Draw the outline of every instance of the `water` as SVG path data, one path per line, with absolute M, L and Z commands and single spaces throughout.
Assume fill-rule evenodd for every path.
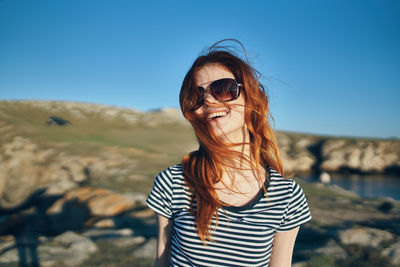
M 371 174 L 366 175 L 354 174 L 331 174 L 331 183 L 339 186 L 347 190 L 353 191 L 362 197 L 390 197 L 399 201 L 400 201 L 400 176 L 391 175 Z M 315 181 L 318 179 L 315 177 L 301 177 L 306 181 Z

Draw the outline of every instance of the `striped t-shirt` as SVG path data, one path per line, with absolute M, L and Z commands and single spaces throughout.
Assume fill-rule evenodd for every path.
M 185 182 L 181 166 L 178 164 L 170 167 L 159 174 L 155 179 L 153 188 L 146 201 L 147 205 L 157 213 L 174 221 L 171 236 L 171 266 L 268 266 L 271 254 L 273 238 L 276 231 L 287 231 L 307 222 L 311 217 L 305 196 L 301 188 L 294 180 L 285 178 L 271 168 L 268 169 L 268 175 L 265 185 L 267 189 L 266 197 L 262 188 L 258 194 L 250 203 L 240 207 L 226 206 L 218 209 L 218 225 L 215 229 L 215 215 L 212 220 L 211 231 L 213 241 L 206 241 L 207 245 L 203 245 L 196 231 L 195 224 L 195 218 L 190 213 L 190 205 L 191 193 Z

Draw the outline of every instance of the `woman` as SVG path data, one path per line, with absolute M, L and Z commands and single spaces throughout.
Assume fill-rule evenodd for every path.
M 282 177 L 283 169 L 274 135 L 269 123 L 268 99 L 262 85 L 258 82 L 257 73 L 247 61 L 242 60 L 231 51 L 219 46 L 219 42 L 209 48 L 206 54 L 197 58 L 184 78 L 180 94 L 180 103 L 183 114 L 193 127 L 199 143 L 199 149 L 184 157 L 182 163 L 169 167 L 156 177 L 153 188 L 146 202 L 157 214 L 158 236 L 156 266 L 290 266 L 294 244 L 300 225 L 310 220 L 311 217 L 303 191 L 293 180 Z

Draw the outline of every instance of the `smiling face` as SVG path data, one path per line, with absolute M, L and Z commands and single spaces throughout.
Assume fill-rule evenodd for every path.
M 245 101 L 242 92 L 236 100 L 223 103 L 215 99 L 209 92 L 205 94 L 205 100 L 203 105 L 194 112 L 198 116 L 205 117 L 216 135 L 222 140 L 233 143 L 243 142 L 248 140 L 248 133 L 246 127 L 244 118 L 245 112 Z M 224 66 L 217 64 L 209 64 L 200 68 L 195 74 L 195 79 L 196 87 L 202 86 L 201 87 L 206 88 L 214 81 L 225 78 L 230 78 L 235 79 L 234 75 Z

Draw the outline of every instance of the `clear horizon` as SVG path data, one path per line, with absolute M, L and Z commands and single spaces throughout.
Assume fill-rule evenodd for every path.
M 253 66 L 262 74 L 261 81 L 267 88 L 272 113 L 277 130 L 323 135 L 386 138 L 395 137 L 400 138 L 400 106 L 397 102 L 400 98 L 400 16 L 400 1 L 340 1 L 324 2 L 307 0 L 300 3 L 288 1 L 254 1 L 245 6 L 236 1 L 201 2 L 175 1 L 171 4 L 161 1 L 149 1 L 141 4 L 134 1 L 78 0 L 64 1 L 39 0 L 34 2 L 25 0 L 17 1 L 5 0 L 0 2 L 0 99 L 8 100 L 15 99 L 53 100 L 85 102 L 132 108 L 144 111 L 161 108 L 179 108 L 178 100 L 179 90 L 184 76 L 193 61 L 206 47 L 219 40 L 227 38 L 236 38 L 243 43 Z

